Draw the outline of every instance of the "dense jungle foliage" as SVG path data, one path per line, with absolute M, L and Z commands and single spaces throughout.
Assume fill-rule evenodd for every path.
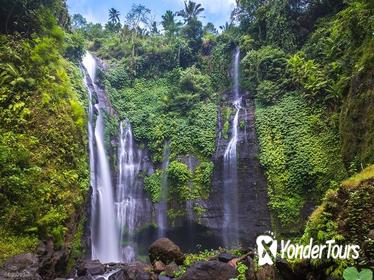
M 36 247 L 38 240 L 52 239 L 56 249 L 73 245 L 74 241 L 73 235 L 81 217 L 82 207 L 89 185 L 86 146 L 86 116 L 84 107 L 86 94 L 78 61 L 83 52 L 83 41 L 76 37 L 66 29 L 69 18 L 63 1 L 8 1 L 1 6 L 0 65 L 0 263 L 9 256 L 31 250 Z M 79 240 L 75 248 L 79 249 Z M 37 19 L 32 14 L 38 14 Z
M 240 21 L 239 30 L 246 35 L 241 36 L 241 48 L 248 51 L 242 60 L 243 70 L 243 84 L 255 95 L 257 107 L 256 114 L 256 125 L 261 148 L 260 159 L 266 171 L 269 190 L 269 204 L 278 233 L 297 233 L 300 229 L 300 221 L 310 204 L 318 204 L 321 197 L 328 189 L 335 189 L 341 180 L 373 162 L 373 110 L 369 109 L 374 99 L 372 74 L 373 66 L 373 30 L 374 26 L 373 5 L 371 1 L 264 1 L 251 1 L 241 0 L 234 14 Z
M 82 206 L 89 187 L 87 156 L 86 113 L 86 93 L 79 64 L 86 48 L 100 59 L 101 67 L 96 80 L 105 89 L 116 115 L 106 117 L 108 145 L 116 138 L 120 120 L 130 120 L 138 146 L 148 150 L 157 168 L 151 176 L 144 175 L 145 187 L 154 203 L 161 200 L 161 181 L 166 176 L 170 185 L 168 199 L 181 205 L 188 200 L 208 199 L 214 166 L 212 161 L 215 150 L 218 106 L 224 120 L 223 135 L 226 139 L 234 110 L 224 102 L 231 87 L 229 72 L 233 52 L 238 45 L 241 51 L 241 87 L 256 99 L 256 126 L 260 148 L 259 158 L 267 177 L 269 201 L 274 230 L 279 235 L 307 240 L 312 237 L 321 242 L 332 237 L 340 241 L 361 242 L 373 227 L 373 220 L 364 216 L 372 208 L 373 192 L 372 167 L 365 168 L 374 162 L 374 93 L 373 89 L 374 43 L 374 3 L 369 0 L 238 0 L 230 22 L 218 28 L 211 23 L 203 24 L 201 18 L 204 8 L 189 0 L 182 11 L 166 11 L 160 23 L 155 22 L 149 9 L 142 5 L 135 5 L 124 15 L 112 7 L 107 24 L 90 23 L 80 14 L 69 16 L 64 0 L 2 1 L 0 8 L 0 262 L 12 255 L 34 249 L 39 240 L 53 239 L 55 248 L 68 247 L 72 256 L 82 252 L 80 241 L 82 230 Z M 328 274 L 340 277 L 343 269 L 351 263 L 329 263 Z M 166 170 L 161 169 L 166 145 L 170 148 L 170 164 Z M 199 162 L 193 171 L 188 168 L 186 158 L 191 155 Z M 184 215 L 183 209 L 176 208 L 168 214 L 171 218 Z M 372 258 L 373 250 L 365 251 L 365 258 Z M 345 179 L 363 170 L 361 174 L 340 184 Z M 313 207 L 322 203 L 307 221 Z M 195 207 L 196 215 L 205 211 L 200 207 Z
M 180 206 L 187 200 L 204 199 L 208 198 L 213 170 L 212 158 L 215 150 L 217 115 L 217 105 L 221 98 L 221 92 L 231 87 L 227 73 L 231 62 L 231 52 L 235 46 L 230 36 L 219 35 L 217 30 L 211 22 L 204 26 L 199 18 L 203 9 L 192 1 L 192 7 L 186 6 L 184 10 L 179 12 L 168 11 L 163 15 L 161 24 L 163 32 L 158 31 L 158 25 L 152 21 L 150 10 L 142 5 L 134 5 L 125 17 L 126 19 L 123 25 L 119 19 L 119 11 L 110 9 L 108 22 L 104 27 L 99 24 L 87 23 L 81 15 L 73 16 L 73 25 L 77 33 L 86 38 L 88 48 L 102 60 L 105 69 L 99 72 L 98 81 L 105 88 L 114 109 L 117 113 L 110 122 L 114 123 L 127 118 L 131 124 L 136 139 L 140 146 L 150 150 L 153 162 L 160 167 L 151 175 L 145 177 L 145 188 L 151 196 L 153 202 L 159 202 L 161 195 L 161 184 L 163 176 L 168 177 L 169 193 L 167 198 L 171 202 L 176 200 Z M 165 170 L 161 170 L 164 149 L 166 145 L 170 148 L 170 166 Z M 198 160 L 198 165 L 192 172 L 187 166 L 186 157 L 192 156 Z M 185 215 L 184 209 L 172 209 L 169 213 L 170 218 Z M 108 133 L 112 139 L 117 139 L 115 125 L 113 130 Z M 196 215 L 201 211 L 201 207 L 195 207 Z

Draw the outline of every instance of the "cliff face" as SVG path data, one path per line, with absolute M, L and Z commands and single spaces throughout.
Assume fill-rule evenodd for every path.
M 342 139 L 342 150 L 345 163 L 348 165 L 353 161 L 358 169 L 373 162 L 374 162 L 374 90 L 374 71 L 369 71 L 363 74 L 355 76 L 352 80 L 349 92 L 343 102 L 340 117 L 340 128 Z
M 244 244 L 249 245 L 253 245 L 257 235 L 271 229 L 270 222 L 270 215 L 267 205 L 268 201 L 267 194 L 267 184 L 258 158 L 259 148 L 255 127 L 255 120 L 254 118 L 255 106 L 252 98 L 248 93 L 243 96 L 243 107 L 240 111 L 239 116 L 239 128 L 237 148 L 238 158 L 238 195 L 238 207 L 239 241 Z M 204 225 L 222 232 L 223 211 L 224 207 L 223 203 L 224 199 L 223 195 L 224 173 L 224 153 L 229 141 L 229 137 L 225 137 L 225 118 L 222 113 L 225 105 L 220 106 L 220 116 L 218 120 L 216 151 L 214 158 L 214 171 L 210 196 L 204 205 L 207 210 L 202 217 L 201 221 Z M 232 128 L 229 128 L 228 134 L 232 134 Z M 232 113 L 229 122 L 232 123 Z

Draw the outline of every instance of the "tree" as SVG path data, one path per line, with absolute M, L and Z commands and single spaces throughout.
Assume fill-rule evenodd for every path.
M 84 28 L 87 24 L 87 20 L 80 14 L 74 14 L 72 18 L 72 27 L 75 29 L 79 29 Z
M 189 0 L 185 0 L 184 3 L 184 9 L 178 12 L 177 11 L 177 15 L 182 17 L 186 23 L 194 19 L 197 19 L 200 13 L 201 13 L 205 10 L 204 9 L 201 4 L 197 4 L 194 2 Z
M 203 30 L 204 34 L 208 33 L 216 35 L 218 34 L 218 32 L 213 23 L 209 22 L 204 26 Z
M 128 25 L 131 29 L 135 31 L 140 29 L 144 29 L 144 27 L 151 27 L 152 23 L 151 16 L 151 11 L 143 5 L 139 4 L 138 6 L 134 4 L 129 12 L 126 17 L 126 21 Z
M 120 14 L 119 11 L 113 8 L 109 9 L 109 22 L 114 23 L 112 24 L 116 24 L 120 22 L 120 17 L 119 19 Z
M 187 42 L 189 47 L 194 55 L 194 58 L 192 58 L 191 63 L 194 63 L 197 59 L 197 55 L 201 49 L 202 43 L 203 30 L 201 21 L 200 21 L 195 18 L 193 18 L 184 26 L 181 32 L 182 36 Z
M 151 11 L 143 5 L 136 5 L 134 4 L 129 12 L 126 17 L 126 22 L 128 26 L 131 31 L 132 56 L 133 58 L 135 55 L 135 38 L 138 34 L 139 35 L 143 34 L 144 28 L 144 27 L 148 27 L 149 30 L 152 30 L 152 26 Z
M 171 36 L 176 35 L 177 35 L 181 27 L 182 23 L 178 21 L 177 23 L 175 20 L 175 15 L 172 11 L 168 10 L 162 17 L 162 21 L 161 23 L 167 35 Z
M 151 27 L 151 34 L 159 34 L 157 23 L 156 21 L 153 21 Z

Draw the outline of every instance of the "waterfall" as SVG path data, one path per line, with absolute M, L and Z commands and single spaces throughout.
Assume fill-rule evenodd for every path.
M 187 216 L 189 223 L 193 222 L 194 218 L 193 207 L 193 201 L 189 200 L 187 200 L 186 203 L 186 210 Z M 195 170 L 193 169 L 192 156 L 190 155 L 188 156 L 187 165 L 188 167 L 191 172 L 192 172 Z M 191 179 L 188 183 L 188 185 L 191 191 L 192 191 L 192 185 L 193 183 Z
M 238 47 L 235 53 L 233 67 L 233 105 L 236 111 L 233 120 L 231 137 L 227 147 L 224 153 L 223 160 L 224 169 L 223 174 L 224 212 L 223 231 L 223 238 L 226 247 L 238 243 L 239 239 L 238 234 L 239 223 L 238 218 L 239 211 L 238 206 L 238 185 L 237 146 L 239 130 L 239 115 L 241 108 L 242 99 L 239 95 L 239 77 L 240 51 Z
M 170 151 L 169 142 L 165 142 L 164 146 L 163 155 L 162 169 L 163 171 L 161 179 L 161 195 L 160 202 L 158 206 L 157 216 L 158 234 L 159 238 L 164 236 L 168 226 L 167 215 L 167 206 L 168 190 L 168 186 L 167 173 L 166 171 L 169 165 L 169 161 Z
M 121 261 L 119 250 L 119 236 L 115 220 L 114 201 L 112 181 L 110 167 L 104 143 L 104 122 L 101 110 L 105 108 L 105 104 L 97 103 L 95 106 L 97 113 L 96 122 L 94 126 L 94 111 L 92 95 L 95 88 L 95 80 L 96 64 L 95 60 L 90 53 L 87 53 L 83 59 L 83 64 L 88 73 L 88 78 L 86 75 L 86 84 L 89 85 L 89 80 L 91 80 L 93 87 L 87 86 L 89 93 L 89 122 L 88 126 L 89 136 L 89 147 L 91 175 L 91 185 L 93 190 L 91 204 L 92 209 L 91 218 L 91 239 L 92 245 L 91 258 L 100 260 L 102 263 L 117 262 Z
M 95 186 L 95 165 L 94 152 L 95 154 L 94 145 L 94 130 L 93 126 L 94 120 L 94 111 L 92 97 L 92 91 L 88 85 L 88 78 L 89 76 L 93 84 L 94 83 L 96 74 L 96 64 L 94 59 L 91 54 L 87 52 L 82 61 L 85 68 L 88 74 L 88 77 L 84 78 L 84 82 L 88 90 L 89 95 L 88 113 L 88 128 L 89 148 L 89 152 L 90 174 L 90 182 L 91 186 Z
M 134 240 L 134 233 L 136 226 L 136 212 L 142 210 L 141 198 L 141 194 L 138 194 L 138 189 L 136 185 L 136 179 L 139 173 L 140 167 L 141 152 L 136 149 L 130 123 L 126 121 L 125 123 L 121 122 L 120 127 L 118 159 L 118 183 L 116 197 L 116 214 L 119 225 L 119 232 L 121 244 L 127 243 L 122 250 L 122 258 L 124 262 L 128 263 L 134 260 L 136 255 L 136 248 Z

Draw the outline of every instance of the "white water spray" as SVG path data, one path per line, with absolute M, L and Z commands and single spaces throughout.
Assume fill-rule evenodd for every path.
M 225 246 L 229 246 L 238 242 L 238 230 L 239 226 L 238 215 L 238 183 L 237 148 L 239 129 L 239 115 L 242 108 L 241 105 L 242 99 L 239 95 L 239 77 L 240 51 L 238 47 L 234 55 L 233 87 L 233 92 L 234 98 L 233 105 L 236 111 L 232 123 L 232 132 L 230 140 L 224 154 L 223 160 L 224 166 L 223 182 L 224 202 L 223 240 L 224 239 Z
M 119 250 L 119 237 L 115 219 L 113 189 L 110 168 L 105 148 L 104 139 L 104 122 L 101 110 L 106 106 L 100 102 L 94 106 L 98 113 L 94 130 L 94 112 L 92 96 L 95 87 L 96 60 L 87 52 L 83 60 L 83 64 L 87 71 L 92 82 L 93 88 L 88 86 L 90 106 L 89 107 L 89 123 L 88 127 L 89 133 L 90 164 L 91 170 L 91 184 L 93 189 L 91 207 L 92 205 L 91 222 L 91 240 L 92 244 L 91 258 L 100 260 L 102 263 L 117 262 L 121 261 Z M 89 84 L 87 76 L 86 83 Z

